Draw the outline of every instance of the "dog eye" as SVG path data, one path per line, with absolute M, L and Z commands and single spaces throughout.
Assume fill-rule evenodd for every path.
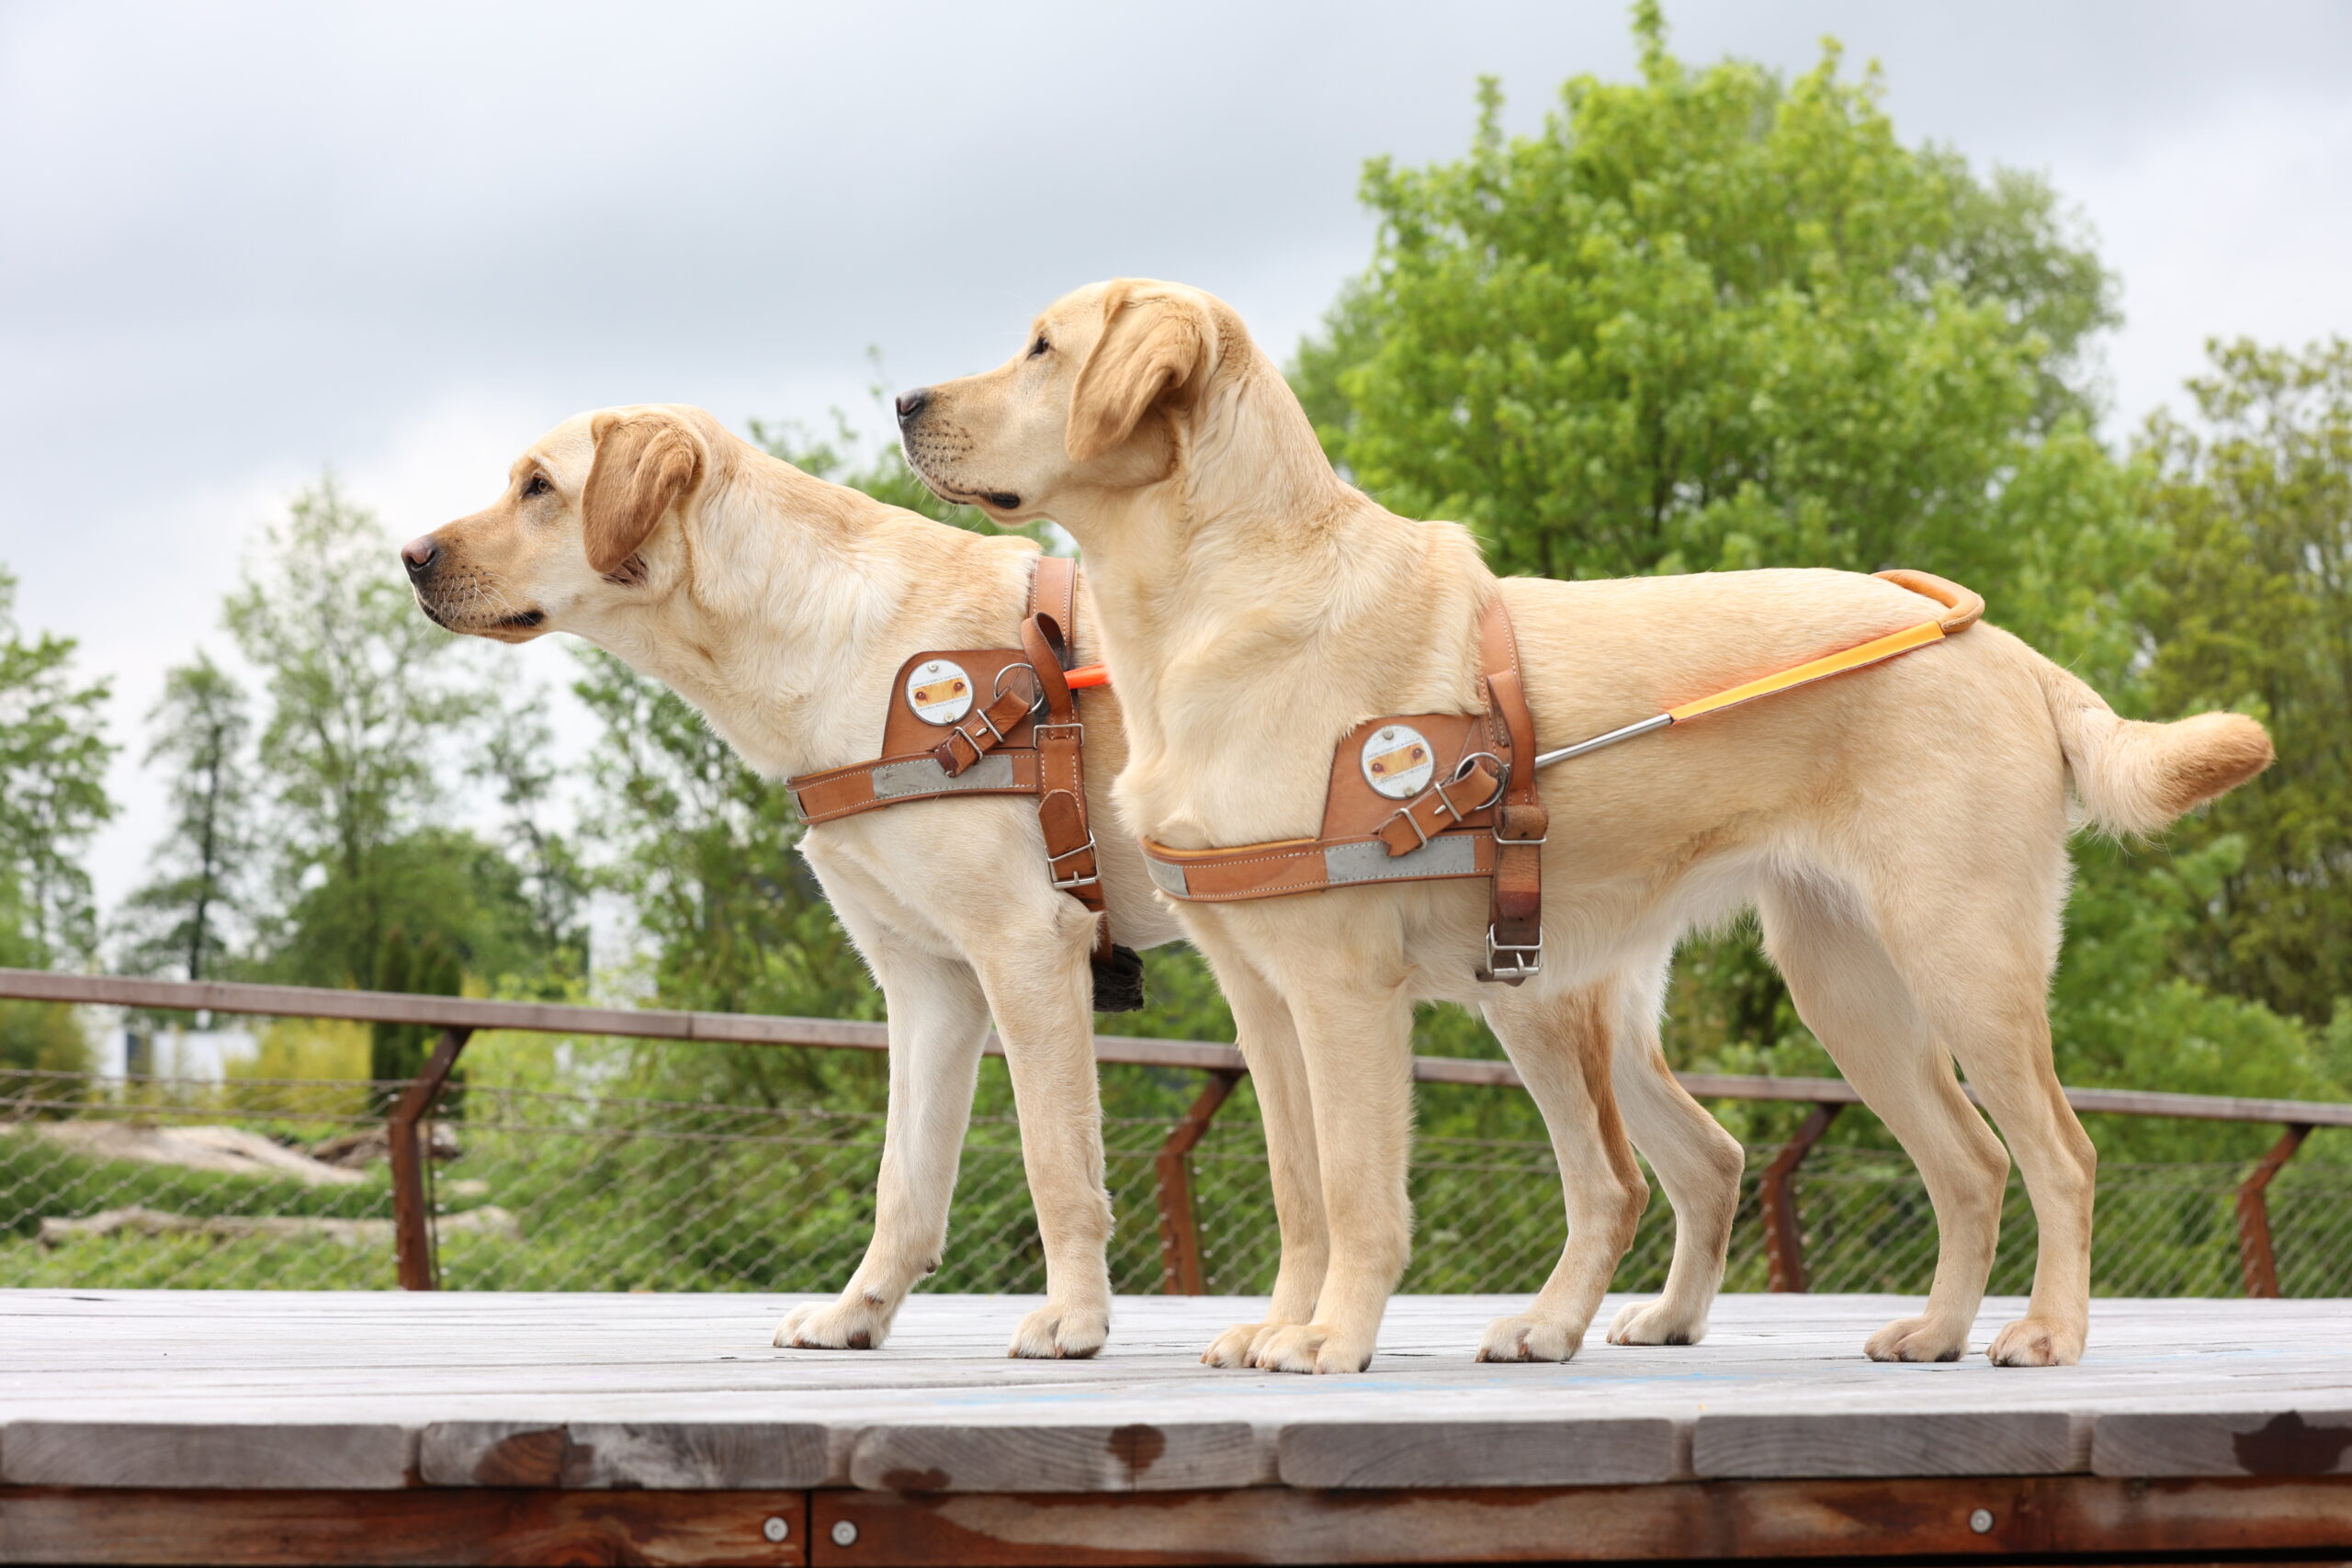
M 1040 356 L 1048 352 L 1050 345 L 1046 338 L 1042 334 L 1035 339 L 1029 352 L 1029 357 L 1033 358 Z
M 522 492 L 523 497 L 526 499 L 552 492 L 552 487 L 544 474 L 535 474 L 527 482 Z

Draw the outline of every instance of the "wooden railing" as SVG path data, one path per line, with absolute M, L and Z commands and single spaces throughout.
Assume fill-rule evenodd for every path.
M 0 968 L 0 998 L 162 1010 L 397 1023 L 440 1029 L 442 1036 L 425 1069 L 398 1100 L 388 1119 L 399 1280 L 407 1290 L 437 1288 L 424 1179 L 425 1124 L 468 1039 L 479 1030 L 601 1035 L 760 1046 L 880 1051 L 888 1048 L 888 1025 L 858 1021 L 641 1009 L 619 1009 L 233 982 L 187 982 Z M 2064 1091 L 2077 1112 L 2278 1124 L 2284 1134 L 2235 1191 L 2245 1293 L 2276 1297 L 2279 1292 L 2266 1199 L 2269 1183 L 2315 1127 L 2352 1127 L 2352 1104 L 2072 1088 Z M 1204 1292 L 1187 1158 L 1233 1085 L 1249 1070 L 1241 1051 L 1229 1044 L 1097 1034 L 1098 1062 L 1202 1070 L 1209 1082 L 1164 1143 L 1155 1164 L 1165 1280 L 1170 1294 Z M 1835 1115 L 1861 1098 L 1844 1079 L 1679 1073 L 1681 1085 L 1698 1099 L 1795 1102 L 1814 1110 L 1761 1175 L 1758 1199 L 1765 1212 L 1770 1290 L 1804 1291 L 1805 1273 L 1792 1179 Z M 1412 1075 L 1419 1082 L 1517 1088 L 1521 1079 L 1508 1061 L 1416 1056 Z M 1002 1043 L 991 1032 L 983 1049 L 1001 1056 Z

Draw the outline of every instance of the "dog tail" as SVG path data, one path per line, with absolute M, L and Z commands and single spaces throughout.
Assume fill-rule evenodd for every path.
M 2275 754 L 2269 737 L 2259 722 L 2240 714 L 2215 711 L 2168 724 L 2121 719 L 2088 684 L 2048 660 L 2036 659 L 2037 671 L 2075 795 L 2090 822 L 2118 836 L 2153 835 L 2189 810 L 2242 784 L 2268 767 Z

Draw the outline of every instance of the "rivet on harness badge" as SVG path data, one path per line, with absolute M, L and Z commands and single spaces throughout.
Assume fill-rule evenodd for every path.
M 917 717 L 931 725 L 946 726 L 955 724 L 972 709 L 975 694 L 971 680 L 962 666 L 947 660 L 931 660 L 918 666 L 908 677 L 904 692 L 909 705 Z
M 1388 725 L 1374 732 L 1363 744 L 1361 763 L 1364 778 L 1375 792 L 1389 799 L 1402 799 L 1417 795 L 1428 786 L 1434 773 L 1435 760 L 1431 745 L 1421 733 L 1408 725 Z

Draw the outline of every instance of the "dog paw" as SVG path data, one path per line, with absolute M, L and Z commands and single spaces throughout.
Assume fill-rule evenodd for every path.
M 1227 1369 L 1248 1369 L 1257 1366 L 1257 1350 L 1280 1325 L 1261 1323 L 1238 1324 L 1220 1334 L 1202 1354 L 1201 1361 L 1207 1366 Z
M 894 1315 L 894 1310 L 854 1290 L 837 1302 L 802 1305 L 787 1313 L 772 1339 L 775 1347 L 808 1349 L 876 1349 L 886 1341 Z
M 2067 1328 L 2049 1319 L 2028 1316 L 2006 1325 L 1994 1339 L 1988 1353 L 1995 1365 L 2016 1367 L 2040 1367 L 2075 1365 L 2081 1359 L 2086 1335 L 2083 1327 Z
M 1707 1316 L 1670 1310 L 1667 1302 L 1627 1303 L 1612 1319 L 1606 1337 L 1610 1343 L 1622 1345 L 1683 1346 L 1700 1343 L 1708 1329 Z
M 1374 1353 L 1371 1345 L 1350 1345 L 1329 1325 L 1309 1324 L 1282 1326 L 1261 1337 L 1256 1349 L 1255 1366 L 1263 1371 L 1305 1373 L 1361 1372 L 1368 1368 Z
M 1107 1339 L 1108 1312 L 1101 1307 L 1068 1307 L 1050 1303 L 1027 1314 L 1015 1330 L 1007 1355 L 1020 1359 L 1089 1359 L 1098 1354 Z
M 1564 1362 L 1573 1359 L 1582 1341 L 1581 1326 L 1574 1327 L 1564 1320 L 1532 1315 L 1521 1315 L 1497 1319 L 1487 1328 L 1476 1358 L 1479 1362 Z
M 1898 1320 L 1881 1329 L 1866 1342 L 1865 1353 L 1872 1361 L 1949 1362 L 1960 1359 L 1966 1350 L 1966 1326 L 1948 1327 L 1923 1316 Z

